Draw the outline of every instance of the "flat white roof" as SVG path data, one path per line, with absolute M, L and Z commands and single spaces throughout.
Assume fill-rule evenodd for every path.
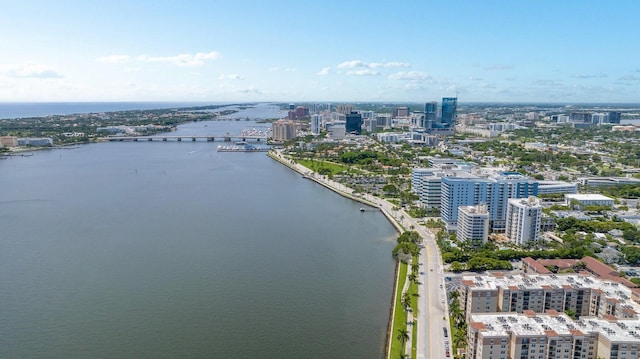
M 623 342 L 640 343 L 640 320 L 623 320 L 609 321 L 605 319 L 590 317 L 584 317 L 579 320 L 574 321 L 565 314 L 552 315 L 539 313 L 531 317 L 524 314 L 506 313 L 479 313 L 471 315 L 471 321 L 483 323 L 486 327 L 483 331 L 484 337 L 503 337 L 508 336 L 512 333 L 518 336 L 545 336 L 547 331 L 552 330 L 559 335 L 572 335 L 571 331 L 577 330 L 585 334 L 593 332 L 598 332 L 612 342 Z
M 565 194 L 565 198 L 574 199 L 579 201 L 584 200 L 609 200 L 613 201 L 613 199 L 609 197 L 599 194 Z

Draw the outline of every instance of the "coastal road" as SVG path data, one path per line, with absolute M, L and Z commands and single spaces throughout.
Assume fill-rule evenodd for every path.
M 434 234 L 411 217 L 403 210 L 395 210 L 395 205 L 376 197 L 365 194 L 364 199 L 377 204 L 381 210 L 385 211 L 397 220 L 404 227 L 418 232 L 423 239 L 423 248 L 420 254 L 419 282 L 418 315 L 416 319 L 417 323 L 417 332 L 416 355 L 418 359 L 435 358 L 445 358 L 452 357 L 450 342 L 450 332 L 448 317 L 448 305 L 446 291 L 444 268 Z M 445 338 L 444 331 L 445 327 L 449 336 Z
M 417 231 L 423 239 L 423 248 L 420 254 L 420 265 L 418 309 L 418 316 L 413 318 L 417 321 L 417 359 L 436 358 L 452 358 L 450 343 L 450 333 L 444 269 L 438 247 L 436 243 L 434 234 L 407 214 L 403 209 L 396 210 L 394 205 L 387 201 L 365 193 L 361 198 L 375 205 L 392 217 L 405 228 Z M 315 180 L 336 191 L 352 195 L 352 189 L 332 180 L 314 173 L 304 166 L 292 162 L 284 157 L 280 151 L 276 151 L 276 156 L 290 165 L 301 173 L 310 175 Z M 449 335 L 446 339 L 444 333 L 444 327 Z

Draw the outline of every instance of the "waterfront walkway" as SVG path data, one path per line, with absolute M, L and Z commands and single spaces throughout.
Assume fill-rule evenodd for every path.
M 304 176 L 342 195 L 373 207 L 379 208 L 400 233 L 404 232 L 404 228 L 410 228 L 418 233 L 423 239 L 423 246 L 419 258 L 418 312 L 418 313 L 411 313 L 411 323 L 417 323 L 419 327 L 412 325 L 407 327 L 410 338 L 406 346 L 406 354 L 411 358 L 412 330 L 417 327 L 416 355 L 418 359 L 433 358 L 451 358 L 450 344 L 444 335 L 444 329 L 451 333 L 449 325 L 448 304 L 446 292 L 444 268 L 434 234 L 410 216 L 402 209 L 398 209 L 391 203 L 383 199 L 368 194 L 354 195 L 352 189 L 325 176 L 320 175 L 282 155 L 281 150 L 277 150 L 269 153 L 271 157 L 300 173 Z M 401 293 L 396 294 L 401 295 L 407 288 L 406 284 Z M 391 353 L 387 351 L 387 357 L 391 359 Z M 413 315 L 417 314 L 417 318 Z

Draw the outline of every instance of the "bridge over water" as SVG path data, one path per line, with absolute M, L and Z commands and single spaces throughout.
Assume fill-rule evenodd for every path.
M 193 142 L 200 141 L 212 142 L 217 141 L 229 142 L 234 141 L 243 141 L 247 142 L 251 141 L 258 142 L 267 142 L 267 136 L 253 135 L 234 135 L 226 134 L 224 135 L 165 135 L 143 136 L 114 136 L 104 137 L 103 139 L 107 141 L 114 142 L 176 142 L 189 141 Z

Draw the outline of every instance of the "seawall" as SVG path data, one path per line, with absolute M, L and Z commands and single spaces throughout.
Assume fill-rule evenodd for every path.
M 342 196 L 372 207 L 378 208 L 387 219 L 394 227 L 399 234 L 403 233 L 406 230 L 394 219 L 392 215 L 382 208 L 380 208 L 375 204 L 364 199 L 339 190 L 316 178 L 308 176 L 304 171 L 294 164 L 289 162 L 270 151 L 266 154 L 268 156 L 276 161 L 300 174 L 306 178 L 311 180 L 329 189 Z M 397 299 L 399 289 L 398 287 L 399 277 L 398 279 L 400 262 L 396 261 L 395 267 L 393 288 L 394 288 L 389 311 L 389 317 L 385 342 L 385 358 L 390 359 L 391 355 L 390 351 L 391 347 L 393 323 L 395 316 L 395 303 Z

